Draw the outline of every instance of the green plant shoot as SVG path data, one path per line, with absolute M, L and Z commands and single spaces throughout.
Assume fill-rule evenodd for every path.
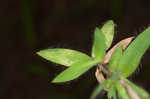
M 139 99 L 150 99 L 150 96 L 148 92 L 147 92 L 143 89 L 137 86 L 133 83 L 128 80 L 127 77 L 131 76 L 131 74 L 135 71 L 139 64 L 142 57 L 150 45 L 150 38 L 149 40 L 150 34 L 150 27 L 149 27 L 143 32 L 127 47 L 125 51 L 123 51 L 122 45 L 119 45 L 112 54 L 111 56 L 108 64 L 104 64 L 104 61 L 106 54 L 107 49 L 111 46 L 113 40 L 114 32 L 114 23 L 112 20 L 108 20 L 101 28 L 95 28 L 94 33 L 94 39 L 91 53 L 91 57 L 81 52 L 69 49 L 58 48 L 52 49 L 47 49 L 37 52 L 37 54 L 49 61 L 65 66 L 69 67 L 66 69 L 57 76 L 51 81 L 54 83 L 61 83 L 73 80 L 77 78 L 86 72 L 91 68 L 94 66 L 97 66 L 97 68 L 101 74 L 105 73 L 107 78 L 103 78 L 103 75 L 99 76 L 102 77 L 104 81 L 99 81 L 102 82 L 96 89 L 91 96 L 91 99 L 95 99 L 98 94 L 103 90 L 108 91 L 108 99 L 117 99 L 117 97 L 120 99 L 133 99 L 134 95 L 134 94 L 129 93 L 132 91 L 133 93 L 137 93 Z M 129 90 L 126 86 L 126 85 L 130 86 L 133 90 L 129 91 Z M 125 82 L 125 84 L 122 84 L 121 81 Z M 101 70 L 98 69 L 102 66 Z

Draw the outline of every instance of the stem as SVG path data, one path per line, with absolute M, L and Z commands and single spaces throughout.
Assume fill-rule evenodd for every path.
M 132 99 L 141 99 L 138 95 L 133 89 L 133 88 L 126 83 L 122 78 L 120 81 L 120 85 L 121 83 L 127 90 L 131 98 Z
M 112 76 L 112 73 L 106 68 L 107 67 L 101 64 L 98 64 L 98 68 L 99 72 L 104 72 L 102 73 L 106 74 L 107 78 L 108 77 Z

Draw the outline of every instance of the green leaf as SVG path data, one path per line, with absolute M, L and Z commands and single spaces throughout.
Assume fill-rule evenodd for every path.
M 107 80 L 103 82 L 104 83 L 99 84 L 97 88 L 95 89 L 90 98 L 91 99 L 95 99 L 98 94 L 110 83 L 110 80 Z
M 109 90 L 107 96 L 108 94 L 108 99 L 113 99 L 111 98 L 116 99 L 117 99 L 116 94 L 116 89 L 114 85 L 112 85 Z
M 115 83 L 120 77 L 120 71 L 115 71 L 117 72 L 113 73 L 112 77 L 109 79 L 112 79 Z
M 104 57 L 105 55 L 105 40 L 104 36 L 101 31 L 100 29 L 96 28 L 94 32 L 94 43 L 92 49 L 92 57 L 96 59 L 95 60 L 101 61 Z
M 115 85 L 115 83 L 118 79 L 120 76 L 119 77 L 120 73 L 121 72 L 117 72 L 115 73 L 109 78 L 97 87 L 94 91 L 91 96 L 91 99 L 95 99 L 98 94 L 105 88 L 111 88 L 109 87 Z M 115 96 L 114 95 L 114 97 L 115 97 Z
M 149 40 L 150 34 L 150 27 L 149 27 L 134 40 L 125 51 L 123 54 L 123 55 L 120 60 L 119 65 L 119 69 L 122 70 L 122 75 L 123 77 L 127 77 L 131 75 L 136 69 L 140 61 L 142 56 L 143 56 L 145 52 L 148 48 L 150 45 L 150 38 Z
M 122 46 L 120 44 L 115 50 L 110 59 L 109 68 L 110 71 L 113 72 L 118 71 L 118 64 L 121 57 L 123 53 L 122 48 Z
M 113 21 L 112 20 L 108 20 L 110 21 L 107 21 L 101 29 L 102 32 L 105 37 L 106 48 L 108 49 L 111 45 L 113 40 L 114 32 L 114 27 L 115 25 Z
M 67 49 L 57 48 L 55 49 L 50 49 L 42 50 L 38 52 L 37 53 L 37 54 L 46 59 L 55 63 L 60 64 L 66 66 L 70 66 L 75 63 L 77 63 L 81 61 L 88 61 L 92 59 L 87 55 L 81 52 L 73 50 Z
M 130 99 L 130 98 L 127 91 L 126 90 L 118 81 L 116 84 L 116 88 L 118 93 L 119 99 L 121 98 L 122 99 Z
M 125 80 L 133 89 L 141 98 L 142 99 L 150 99 L 150 94 L 143 89 L 137 86 L 133 83 L 130 81 L 126 79 Z
M 97 62 L 92 60 L 88 61 L 81 61 L 72 65 L 61 73 L 51 82 L 56 83 L 57 83 L 69 81 L 74 79 L 78 77 L 88 70 L 94 65 L 98 63 Z

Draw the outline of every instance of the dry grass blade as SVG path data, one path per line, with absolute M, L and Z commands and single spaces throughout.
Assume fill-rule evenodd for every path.
M 126 47 L 130 44 L 134 37 L 134 36 L 127 38 L 122 40 L 112 47 L 107 53 L 104 59 L 103 64 L 105 64 L 109 63 L 110 58 L 113 53 L 118 46 L 121 45 L 122 45 L 123 49 L 123 50 L 127 48 Z
M 141 99 L 139 95 L 138 97 L 138 95 L 131 86 L 128 85 L 124 80 L 120 80 L 120 84 L 121 84 L 125 87 L 128 92 L 129 96 L 130 94 L 131 99 Z

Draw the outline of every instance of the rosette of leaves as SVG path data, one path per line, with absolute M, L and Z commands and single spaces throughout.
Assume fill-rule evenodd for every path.
M 106 53 L 107 49 L 111 46 L 114 34 L 114 22 L 111 20 L 109 20 L 100 28 L 97 27 L 94 31 L 94 40 L 91 53 L 91 57 L 87 55 L 86 54 L 75 50 L 58 48 L 52 49 L 47 49 L 37 52 L 37 54 L 46 59 L 52 62 L 62 65 L 67 66 L 68 68 L 62 72 L 53 80 L 52 79 L 52 83 L 61 83 L 76 79 L 77 78 L 94 66 L 97 66 L 98 68 L 97 70 L 99 74 L 105 73 L 107 78 L 103 78 L 102 82 L 100 78 L 100 83 L 91 96 L 91 99 L 94 99 L 103 89 L 107 89 L 108 93 L 108 98 L 111 99 L 117 99 L 117 97 L 120 99 L 150 99 L 150 96 L 148 92 L 147 92 L 143 89 L 139 87 L 127 79 L 127 77 L 131 76 L 138 66 L 141 59 L 145 52 L 148 48 L 150 45 L 150 27 L 149 27 L 143 32 L 134 40 L 131 43 L 128 47 L 126 46 L 130 43 L 125 44 L 122 42 L 113 47 L 113 50 L 111 50 Z M 131 38 L 130 41 L 132 40 Z M 127 41 L 129 40 L 124 40 Z M 108 65 L 106 66 L 103 65 Z M 99 81 L 98 77 L 97 78 Z

